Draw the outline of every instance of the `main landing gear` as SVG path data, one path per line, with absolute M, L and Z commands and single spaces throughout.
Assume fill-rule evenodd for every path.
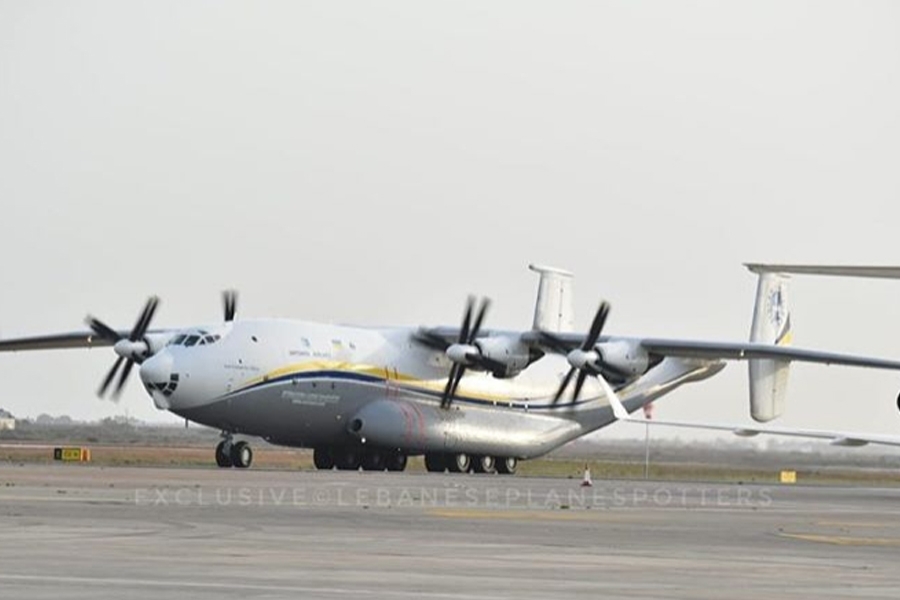
M 426 453 L 424 459 L 426 470 L 430 472 L 437 472 L 441 473 L 448 471 L 455 473 L 473 472 L 478 473 L 497 473 L 507 475 L 516 474 L 518 462 L 515 457 L 494 457 L 485 455 L 471 456 L 465 453 Z
M 224 439 L 217 445 L 215 452 L 215 457 L 217 465 L 222 468 L 234 467 L 239 468 L 247 468 L 252 464 L 253 454 L 251 447 L 246 441 L 233 442 L 231 434 L 223 434 Z
M 320 470 L 330 470 L 336 467 L 339 470 L 357 470 L 361 467 L 367 471 L 385 471 L 400 472 L 405 470 L 407 463 L 407 455 L 399 450 L 389 450 L 374 448 L 364 448 L 356 446 L 319 446 L 314 448 L 313 461 L 316 468 Z

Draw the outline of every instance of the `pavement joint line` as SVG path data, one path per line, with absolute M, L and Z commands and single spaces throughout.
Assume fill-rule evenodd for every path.
M 777 536 L 784 538 L 826 544 L 841 546 L 868 546 L 887 547 L 900 546 L 900 538 L 874 538 L 805 533 L 778 532 Z
M 209 582 L 174 580 L 158 580 L 118 577 L 93 577 L 69 576 L 34 575 L 7 573 L 0 573 L 0 582 L 43 583 L 77 584 L 105 586 L 109 585 L 135 587 L 163 588 L 215 589 L 272 592 L 291 592 L 311 594 L 325 594 L 344 597 L 351 595 L 364 596 L 383 595 L 383 590 L 374 590 L 362 588 L 330 588 L 310 586 L 255 584 L 232 582 Z M 431 598 L 467 598 L 476 599 L 507 598 L 507 596 L 463 595 L 456 593 L 432 592 L 417 590 L 391 590 L 391 597 Z

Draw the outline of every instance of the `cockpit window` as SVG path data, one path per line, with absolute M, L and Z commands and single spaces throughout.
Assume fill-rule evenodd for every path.
M 211 334 L 203 330 L 198 330 L 185 334 L 180 334 L 171 339 L 167 345 L 172 346 L 182 346 L 189 347 L 197 345 L 208 345 L 216 343 L 221 339 L 221 335 L 217 334 Z

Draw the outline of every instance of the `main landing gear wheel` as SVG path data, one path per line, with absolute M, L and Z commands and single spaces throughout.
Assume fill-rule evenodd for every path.
M 511 475 L 516 474 L 518 462 L 516 458 L 512 457 L 508 457 L 504 458 L 498 458 L 496 461 L 497 472 L 505 475 Z
M 386 458 L 384 450 L 370 449 L 363 453 L 361 461 L 362 468 L 367 471 L 384 471 L 386 468 Z
M 243 440 L 232 445 L 230 454 L 231 461 L 233 466 L 239 468 L 247 468 L 251 465 L 253 457 L 252 449 L 248 443 Z
M 483 456 L 477 456 L 472 459 L 472 467 L 475 473 L 492 474 L 496 472 L 496 461 L 494 457 L 485 455 Z
M 447 456 L 447 466 L 450 471 L 456 473 L 464 473 L 468 472 L 471 465 L 471 460 L 468 454 L 464 453 L 455 453 Z
M 229 441 L 223 440 L 217 446 L 215 450 L 215 457 L 216 463 L 219 467 L 224 468 L 232 467 L 231 452 L 230 454 L 231 444 Z
M 358 470 L 361 463 L 361 453 L 359 449 L 354 447 L 347 446 L 333 449 L 335 466 L 340 470 Z
M 424 457 L 424 461 L 427 472 L 434 472 L 443 473 L 446 469 L 446 463 L 444 455 L 439 453 L 426 453 Z
M 322 446 L 314 448 L 313 457 L 314 466 L 320 470 L 329 470 L 333 469 L 335 465 L 335 461 L 332 449 L 326 446 Z
M 394 472 L 401 472 L 405 470 L 408 458 L 406 454 L 400 451 L 393 451 L 388 454 L 386 461 L 387 470 Z

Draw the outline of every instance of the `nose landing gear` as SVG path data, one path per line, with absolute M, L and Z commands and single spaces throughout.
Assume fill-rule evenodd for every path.
M 253 454 L 251 447 L 246 441 L 233 442 L 231 434 L 223 434 L 224 439 L 216 446 L 215 455 L 216 464 L 222 468 L 234 467 L 239 468 L 248 468 L 252 464 Z

